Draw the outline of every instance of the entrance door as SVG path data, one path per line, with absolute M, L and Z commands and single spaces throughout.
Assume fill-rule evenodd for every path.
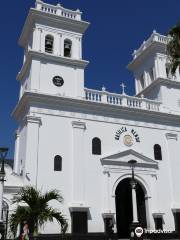
M 116 198 L 115 197 L 116 209 L 116 215 L 117 229 L 118 237 L 121 238 L 128 238 L 130 235 L 130 226 L 133 220 L 132 211 L 132 195 L 130 182 L 131 178 L 126 178 L 121 181 L 118 185 L 115 192 Z M 140 184 L 137 181 L 136 190 L 137 203 L 138 213 L 138 219 L 142 226 L 143 227 L 147 227 L 146 220 L 145 199 L 145 195 L 143 190 Z

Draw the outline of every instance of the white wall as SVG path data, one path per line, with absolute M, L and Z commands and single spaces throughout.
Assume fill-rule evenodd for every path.
M 40 60 L 33 60 L 32 62 L 30 90 L 37 90 L 43 93 L 50 94 L 55 94 L 65 96 L 78 97 L 82 97 L 84 94 L 84 69 L 69 66 L 61 65 L 52 61 L 51 62 L 47 62 L 45 61 L 41 62 Z M 63 86 L 59 87 L 55 86 L 53 83 L 53 77 L 55 77 L 56 76 L 60 76 L 63 78 L 64 82 Z
M 85 206 L 90 206 L 90 217 L 88 221 L 88 230 L 91 232 L 104 232 L 104 227 L 102 213 L 108 210 L 115 211 L 115 199 L 112 194 L 115 183 L 125 174 L 130 177 L 131 170 L 120 166 L 114 166 L 117 170 L 116 172 L 110 171 L 109 196 L 107 196 L 107 183 L 105 174 L 103 173 L 104 169 L 101 163 L 100 157 L 121 152 L 129 148 L 124 145 L 123 140 L 123 133 L 119 141 L 114 138 L 116 132 L 121 126 L 126 126 L 129 133 L 132 128 L 137 132 L 140 138 L 140 143 L 136 143 L 130 148 L 154 160 L 154 155 L 153 148 L 154 144 L 160 144 L 162 148 L 163 161 L 159 161 L 159 169 L 155 174 L 142 168 L 137 169 L 137 175 L 145 184 L 145 189 L 148 185 L 148 190 L 151 198 L 149 201 L 149 220 L 151 228 L 154 228 L 154 223 L 152 213 L 158 210 L 164 213 L 165 228 L 170 230 L 174 229 L 174 221 L 171 209 L 171 205 L 174 198 L 178 198 L 172 193 L 172 182 L 170 169 L 171 165 L 170 161 L 175 154 L 178 156 L 180 151 L 177 147 L 176 154 L 173 150 L 171 159 L 168 158 L 166 132 L 172 132 L 173 128 L 169 126 L 158 125 L 149 119 L 145 119 L 141 122 L 135 119 L 133 120 L 131 115 L 131 121 L 127 120 L 123 123 L 124 120 L 119 120 L 118 124 L 116 120 L 108 122 L 108 120 L 102 121 L 95 120 L 96 117 L 92 115 L 92 121 L 89 114 L 86 120 L 76 113 L 76 118 L 73 117 L 74 113 L 60 111 L 58 115 L 56 110 L 41 109 L 41 113 L 37 114 L 38 110 L 33 107 L 33 115 L 36 111 L 36 117 L 40 117 L 42 123 L 39 129 L 39 146 L 38 151 L 37 184 L 38 188 L 43 190 L 55 188 L 60 190 L 64 198 L 63 212 L 67 217 L 70 223 L 70 213 L 69 208 L 74 202 L 74 189 L 84 189 L 82 196 L 76 204 L 80 202 Z M 83 136 L 83 143 L 81 153 L 77 159 L 73 157 L 75 142 L 80 143 L 82 139 L 73 139 L 73 131 L 72 121 L 78 122 L 80 118 L 83 123 L 87 126 L 79 131 L 83 131 L 83 135 L 76 136 Z M 91 155 L 92 148 L 91 143 L 93 137 L 99 137 L 102 141 L 102 156 Z M 63 159 L 62 172 L 54 172 L 53 167 L 54 155 L 61 155 Z M 83 185 L 75 185 L 73 181 L 73 176 L 79 172 L 80 176 L 83 173 L 84 178 L 82 182 L 76 182 Z M 51 232 L 58 231 L 57 225 L 52 225 L 44 231 Z M 34 179 L 35 170 L 28 170 L 30 179 Z M 80 158 L 85 161 L 79 165 Z M 36 161 L 33 157 L 27 161 Z M 150 121 L 150 124 L 146 124 L 146 121 Z M 179 144 L 179 138 L 176 143 Z M 69 230 L 72 228 L 70 224 Z

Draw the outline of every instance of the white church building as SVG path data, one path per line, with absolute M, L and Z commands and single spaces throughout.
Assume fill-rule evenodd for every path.
M 166 49 L 168 38 L 154 31 L 151 35 L 133 54 L 133 58 L 128 67 L 134 76 L 136 96 L 127 96 L 122 83 L 122 94 L 108 92 L 103 86 L 102 90 L 88 89 L 84 86 L 84 71 L 89 62 L 82 58 L 82 37 L 89 25 L 89 23 L 81 19 L 82 14 L 80 10 L 73 11 L 65 8 L 59 4 L 52 5 L 36 0 L 36 8 L 31 8 L 28 15 L 19 40 L 19 44 L 24 50 L 24 58 L 21 70 L 17 76 L 20 86 L 19 100 L 13 112 L 13 116 L 19 125 L 16 134 L 14 165 L 13 171 L 10 167 L 6 167 L 6 180 L 4 188 L 4 200 L 9 207 L 11 213 L 13 207 L 9 204 L 13 194 L 22 186 L 31 185 L 43 191 L 54 189 L 60 190 L 64 198 L 64 204 L 54 206 L 60 208 L 67 219 L 69 226 L 68 233 L 102 233 L 106 231 L 108 221 L 112 219 L 114 226 L 114 230 L 120 238 L 129 236 L 129 226 L 135 218 L 146 229 L 163 229 L 180 231 L 180 88 L 180 73 L 178 69 L 174 77 L 170 74 Z M 56 222 L 47 224 L 44 230 L 45 233 L 56 233 L 60 230 Z M 134 176 L 136 183 L 136 189 L 131 188 L 132 166 L 132 159 L 134 163 Z

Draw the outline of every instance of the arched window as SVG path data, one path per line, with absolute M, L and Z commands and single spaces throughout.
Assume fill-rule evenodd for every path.
M 98 138 L 96 137 L 92 139 L 92 154 L 97 155 L 101 155 L 101 140 Z
M 46 35 L 45 40 L 45 52 L 49 53 L 53 53 L 54 37 L 50 35 Z
M 68 39 L 65 39 L 64 42 L 64 56 L 67 57 L 71 57 L 72 47 L 72 41 Z
M 57 154 L 54 158 L 54 171 L 62 171 L 62 157 L 58 155 Z
M 161 147 L 159 144 L 155 144 L 154 147 L 154 156 L 155 160 L 162 160 L 162 156 Z

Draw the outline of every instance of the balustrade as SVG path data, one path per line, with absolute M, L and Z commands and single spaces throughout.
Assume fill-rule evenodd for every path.
M 160 111 L 160 107 L 161 103 L 160 102 L 147 99 L 143 98 L 133 97 L 122 94 L 116 94 L 110 93 L 106 91 L 99 91 L 85 88 L 85 99 L 89 101 L 97 102 L 101 103 L 105 103 L 113 105 L 117 105 L 125 107 L 142 109 L 152 111 Z
M 161 35 L 158 33 L 154 31 L 153 31 L 152 35 L 145 41 L 143 43 L 140 47 L 139 49 L 135 50 L 133 54 L 134 58 L 134 59 L 139 56 L 142 52 L 144 50 L 150 46 L 153 42 L 157 42 L 165 44 L 167 44 L 170 38 L 166 36 L 162 35 Z
M 44 3 L 44 2 L 39 0 L 39 1 L 36 2 L 36 9 L 44 12 L 60 16 L 68 18 L 75 20 L 81 20 L 81 15 L 82 13 L 78 10 L 74 11 L 63 8 L 60 4 L 58 4 L 55 6 L 54 6 L 50 4 Z

